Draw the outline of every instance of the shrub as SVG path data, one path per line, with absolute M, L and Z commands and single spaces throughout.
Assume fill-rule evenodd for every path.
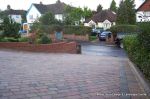
M 30 39 L 26 37 L 22 37 L 18 39 L 20 43 L 21 42 L 28 42 L 29 40 Z
M 0 41 L 3 42 L 18 42 L 18 39 L 11 37 L 4 37 L 3 39 L 2 37 Z
M 41 36 L 41 37 L 37 39 L 37 43 L 40 44 L 48 44 L 52 42 L 50 38 L 49 38 L 45 35 Z
M 92 41 L 96 40 L 97 38 L 97 36 L 89 36 L 89 40 Z
M 70 34 L 81 35 L 90 34 L 92 29 L 93 28 L 81 26 L 64 26 L 63 31 L 65 34 Z
M 7 17 L 3 19 L 5 20 L 2 22 L 2 29 L 3 31 L 2 36 L 5 37 L 10 37 L 19 38 L 20 36 L 18 32 L 19 32 L 19 29 L 20 25 L 19 24 L 14 22 Z

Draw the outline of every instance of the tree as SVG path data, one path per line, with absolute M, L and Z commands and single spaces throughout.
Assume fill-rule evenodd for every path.
M 83 10 L 80 8 L 73 8 L 69 6 L 67 6 L 65 10 L 65 14 L 64 17 L 65 15 L 64 19 L 64 23 L 68 25 L 69 25 L 73 24 L 74 26 L 75 22 L 78 22 L 78 24 L 83 16 Z
M 25 12 L 21 15 L 22 19 L 22 23 L 27 22 L 26 17 L 26 12 Z
M 110 11 L 111 9 L 112 11 L 117 12 L 117 9 L 115 0 L 112 0 L 110 7 Z
M 7 18 L 5 11 L 1 11 L 0 9 L 0 19 L 3 20 L 6 16 Z
M 97 13 L 102 11 L 103 8 L 100 3 L 97 7 Z
M 136 14 L 135 7 L 134 0 L 125 0 L 126 10 L 127 16 L 127 20 L 128 24 L 135 24 L 136 22 L 136 16 L 135 12 Z
M 88 7 L 84 7 L 82 10 L 80 7 L 76 8 L 74 8 L 70 6 L 66 6 L 64 14 L 64 23 L 67 25 L 69 25 L 73 24 L 74 26 L 75 22 L 76 22 L 80 23 L 81 19 L 86 19 L 91 17 L 92 16 L 92 12 Z
M 20 36 L 19 33 L 18 34 L 20 27 L 19 29 L 20 25 L 18 23 L 11 21 L 13 20 L 7 17 L 5 17 L 2 23 L 2 28 L 3 32 L 2 36 L 5 37 L 11 37 L 18 38 Z
M 74 8 L 70 14 L 71 18 L 72 16 L 73 21 L 80 21 L 81 17 L 82 19 L 83 13 L 83 12 L 81 8 Z
M 88 10 L 88 7 L 84 7 L 83 10 L 83 17 L 86 19 L 91 17 L 92 16 L 92 12 L 89 8 Z
M 126 1 L 122 0 L 120 3 L 117 13 L 117 24 L 135 24 L 136 21 L 135 18 L 136 20 L 135 15 L 135 9 L 134 0 L 124 0 Z
M 42 16 L 39 20 L 41 24 L 45 25 L 49 25 L 57 23 L 56 22 L 56 20 L 54 16 L 51 12 L 48 12 Z
M 119 7 L 117 13 L 117 24 L 126 24 L 127 20 L 126 22 L 126 15 L 127 17 L 126 13 L 127 15 L 126 11 L 125 4 L 123 0 L 121 0 L 120 5 L 119 3 Z

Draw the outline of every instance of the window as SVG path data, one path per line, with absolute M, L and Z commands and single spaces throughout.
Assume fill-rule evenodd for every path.
M 150 16 L 150 12 L 148 11 L 146 12 L 144 12 L 144 16 L 150 17 L 148 16 Z
M 16 18 L 19 18 L 19 15 L 16 15 Z
M 33 19 L 33 15 L 29 15 L 29 19 Z

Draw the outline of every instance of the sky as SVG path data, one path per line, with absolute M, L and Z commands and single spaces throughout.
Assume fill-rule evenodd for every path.
M 7 5 L 10 5 L 12 9 L 21 9 L 28 10 L 32 3 L 40 3 L 40 1 L 44 4 L 52 4 L 56 2 L 58 0 L 0 0 L 0 8 L 1 10 L 5 10 L 7 7 Z M 108 9 L 110 5 L 112 0 L 60 0 L 60 1 L 65 3 L 68 4 L 69 4 L 75 7 L 80 7 L 82 8 L 86 6 L 92 10 L 96 10 L 97 7 L 100 3 L 103 7 L 103 9 Z M 140 6 L 142 4 L 144 0 L 135 0 L 136 8 Z M 115 0 L 117 4 L 117 6 L 119 5 L 120 1 L 121 0 Z

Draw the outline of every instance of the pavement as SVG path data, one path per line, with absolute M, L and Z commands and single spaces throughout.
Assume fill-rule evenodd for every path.
M 85 43 L 87 44 L 82 44 L 82 54 L 65 54 L 43 53 L 39 53 L 23 52 L 0 50 L 0 99 L 149 99 L 144 89 L 140 84 L 136 76 L 132 71 L 128 62 L 128 59 L 124 51 L 115 47 L 96 44 L 89 44 Z

